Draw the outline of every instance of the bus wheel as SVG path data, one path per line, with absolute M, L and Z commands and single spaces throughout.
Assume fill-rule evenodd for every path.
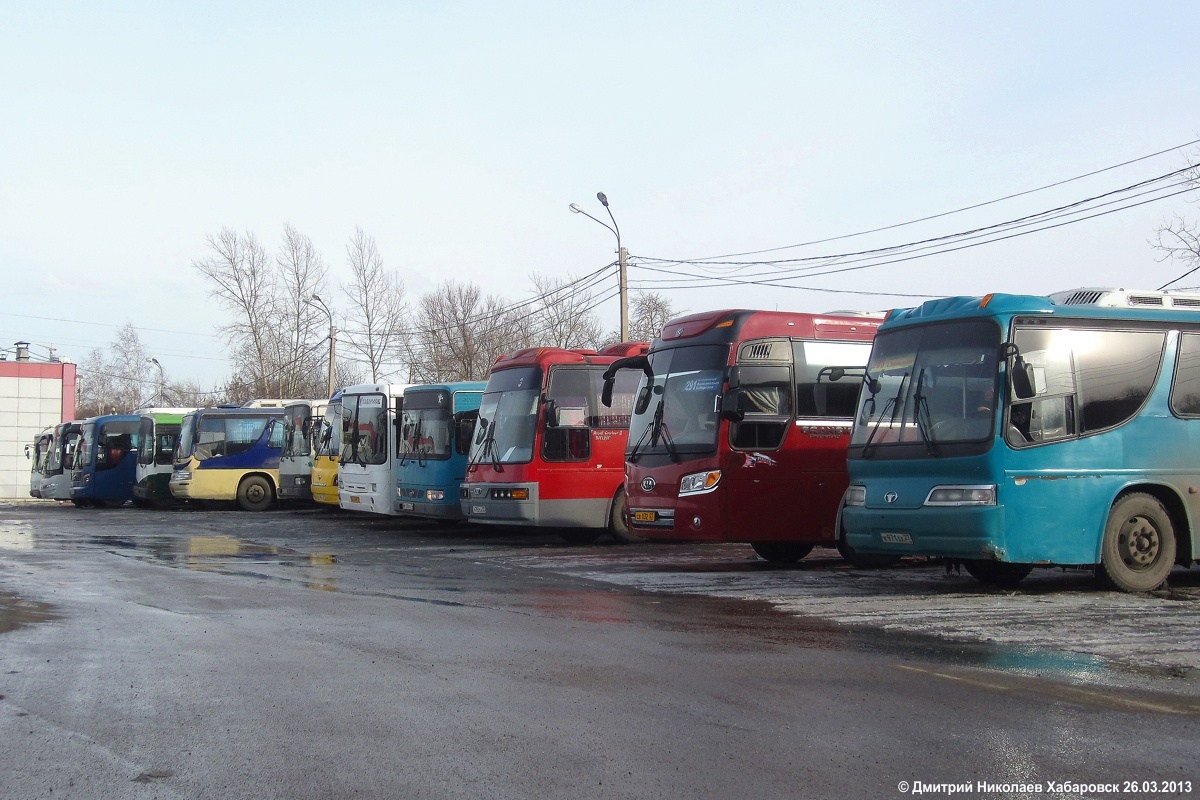
M 1131 493 L 1119 499 L 1112 508 L 1105 529 L 1101 552 L 1101 574 L 1115 587 L 1128 592 L 1152 591 L 1162 585 L 1174 565 L 1176 553 L 1176 542 L 1173 526 L 1168 513 L 1160 501 L 1145 493 Z
M 143 509 L 147 509 L 152 507 L 152 503 L 148 499 L 136 498 L 132 502 L 136 508 Z
M 843 559 L 855 567 L 861 569 L 877 569 L 889 567 L 899 563 L 901 555 L 858 553 L 845 541 L 845 530 L 841 530 L 836 541 L 836 548 Z
M 264 511 L 269 508 L 273 500 L 273 491 L 268 479 L 258 475 L 252 475 L 245 478 L 239 486 L 237 494 L 237 503 L 242 510 L 249 511 Z
M 750 544 L 758 556 L 772 563 L 794 563 L 804 558 L 813 549 L 813 545 L 809 544 L 784 542 L 759 542 Z
M 1002 562 L 991 560 L 965 560 L 963 563 L 968 573 L 978 581 L 986 585 L 1004 588 L 1015 588 L 1032 570 L 1032 565 Z
M 90 506 L 90 501 L 85 499 L 72 499 L 72 503 L 78 508 L 86 508 Z
M 645 542 L 648 540 L 632 532 L 628 523 L 626 494 L 622 486 L 616 493 L 610 511 L 608 529 L 613 539 L 619 543 L 638 543 Z
M 558 531 L 561 538 L 565 541 L 571 544 L 589 544 L 595 542 L 604 531 L 604 529 L 594 528 L 563 528 Z

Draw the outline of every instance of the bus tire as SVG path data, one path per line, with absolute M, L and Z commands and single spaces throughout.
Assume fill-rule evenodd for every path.
M 78 508 L 86 508 L 90 506 L 90 501 L 85 499 L 72 499 L 73 505 Z
M 790 542 L 758 542 L 750 544 L 757 555 L 768 562 L 777 563 L 794 563 L 804 558 L 813 549 L 813 545 L 809 544 Z
M 969 574 L 982 584 L 1001 588 L 1014 589 L 1032 571 L 1033 565 L 1003 562 L 987 559 L 965 560 L 963 564 Z
M 649 540 L 634 533 L 629 526 L 628 519 L 626 495 L 623 486 L 617 490 L 610 508 L 608 530 L 614 540 L 619 543 L 641 543 Z
M 1176 554 L 1176 542 L 1174 528 L 1169 514 L 1160 501 L 1146 493 L 1130 493 L 1118 499 L 1111 509 L 1105 529 L 1101 550 L 1101 567 L 1098 572 L 1115 587 L 1125 592 L 1142 592 L 1155 590 L 1163 584 L 1174 565 Z
M 270 507 L 274 499 L 274 493 L 269 480 L 260 475 L 250 475 L 242 480 L 237 491 L 237 503 L 242 510 L 254 512 L 265 511 Z
M 152 507 L 152 502 L 149 500 L 141 498 L 135 498 L 132 502 L 135 507 L 141 509 L 147 509 Z

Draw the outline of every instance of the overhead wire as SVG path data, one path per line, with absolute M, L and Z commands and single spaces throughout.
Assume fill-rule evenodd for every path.
M 1178 145 L 1069 178 L 1057 181 L 1031 189 L 1018 192 L 994 199 L 902 222 L 841 235 L 788 245 L 751 251 L 690 259 L 685 259 L 688 263 L 782 251 L 847 239 L 904 227 L 984 207 L 1060 186 L 1163 155 L 1177 152 L 1187 147 L 1200 143 L 1199 138 Z

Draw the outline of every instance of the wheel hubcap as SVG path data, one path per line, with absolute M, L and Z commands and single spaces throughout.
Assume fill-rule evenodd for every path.
M 264 493 L 260 486 L 251 486 L 247 492 L 247 497 L 253 502 L 259 502 L 264 498 Z
M 1122 525 L 1118 538 L 1118 549 L 1121 560 L 1132 569 L 1145 569 L 1152 565 L 1159 555 L 1161 544 L 1159 532 L 1149 520 L 1141 516 L 1136 516 L 1129 519 Z

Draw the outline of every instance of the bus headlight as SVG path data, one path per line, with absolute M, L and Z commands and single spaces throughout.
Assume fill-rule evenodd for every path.
M 954 485 L 933 487 L 923 505 L 927 506 L 985 506 L 996 505 L 996 485 Z
M 440 501 L 444 499 L 445 495 L 444 490 L 427 490 L 427 499 L 431 501 Z
M 190 481 L 191 477 L 190 471 L 179 470 L 173 473 L 172 481 L 173 480 L 177 482 Z
M 719 483 L 722 474 L 720 470 L 705 471 L 684 476 L 680 483 L 679 496 L 693 495 L 707 493 L 713 491 Z
M 845 494 L 845 505 L 850 506 L 865 506 L 866 502 L 866 487 L 863 485 L 850 485 Z

